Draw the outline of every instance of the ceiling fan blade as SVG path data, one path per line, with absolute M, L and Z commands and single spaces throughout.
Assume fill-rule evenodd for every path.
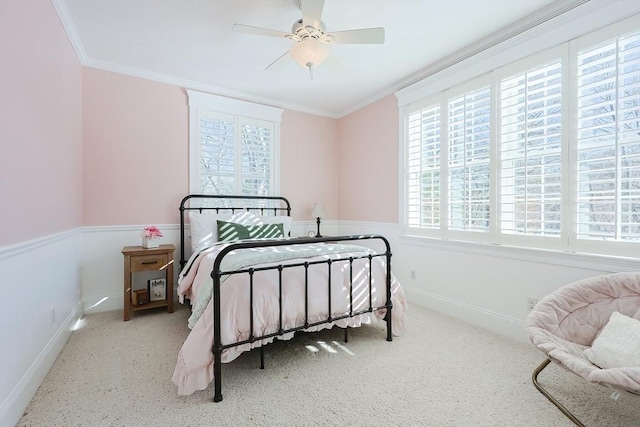
M 312 26 L 319 29 L 321 22 L 321 18 L 324 4 L 324 0 L 300 0 L 300 7 L 302 12 L 303 18 L 303 22 L 304 26 Z
M 275 37 L 280 38 L 289 38 L 292 34 L 281 31 L 252 26 L 240 24 L 234 24 L 232 28 L 234 31 L 244 33 Z
M 265 70 L 269 69 L 271 67 L 287 55 L 290 51 L 291 50 L 287 50 L 287 51 L 276 59 L 270 64 L 265 68 Z
M 331 32 L 329 35 L 334 37 L 332 43 L 337 44 L 383 44 L 385 40 L 385 30 L 381 27 L 374 27 L 376 28 L 371 28 Z

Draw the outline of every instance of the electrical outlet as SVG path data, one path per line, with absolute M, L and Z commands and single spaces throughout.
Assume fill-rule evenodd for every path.
M 55 322 L 55 307 L 51 307 L 50 310 L 50 325 L 53 325 Z
M 537 298 L 531 297 L 527 297 L 527 311 L 532 311 L 537 303 L 538 302 Z
M 416 272 L 415 270 L 411 270 L 410 273 L 412 281 L 413 280 L 417 279 L 416 278 Z

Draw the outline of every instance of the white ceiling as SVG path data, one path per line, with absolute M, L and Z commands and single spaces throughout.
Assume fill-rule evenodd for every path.
M 284 39 L 232 32 L 232 24 L 238 23 L 289 32 L 293 23 L 302 17 L 297 0 L 216 0 L 212 1 L 68 0 L 52 0 L 84 65 L 132 74 L 224 95 L 332 117 L 340 117 L 420 79 L 430 66 L 531 14 L 553 6 L 554 0 L 326 0 L 322 16 L 327 32 L 373 27 L 385 27 L 386 39 L 384 45 L 331 45 L 329 58 L 314 71 L 314 80 L 310 79 L 309 72 L 287 57 L 268 70 L 264 69 L 290 48 L 294 42 Z

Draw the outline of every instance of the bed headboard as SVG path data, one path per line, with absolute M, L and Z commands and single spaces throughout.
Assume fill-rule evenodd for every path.
M 185 211 L 190 211 L 195 210 L 201 213 L 205 211 L 214 211 L 218 213 L 245 211 L 254 213 L 261 216 L 274 215 L 282 215 L 291 216 L 291 209 L 289 201 L 285 198 L 280 196 L 255 196 L 233 195 L 214 195 L 192 194 L 183 198 L 180 204 L 180 258 L 181 256 L 180 266 L 181 270 L 186 263 L 185 256 Z

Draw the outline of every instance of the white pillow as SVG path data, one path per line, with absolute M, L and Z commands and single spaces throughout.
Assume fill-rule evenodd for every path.
M 191 245 L 193 251 L 215 244 L 218 240 L 217 221 L 235 222 L 244 225 L 262 225 L 261 220 L 255 215 L 249 212 L 244 211 L 233 214 L 229 213 L 218 213 L 205 211 L 201 213 L 194 211 L 190 211 L 189 214 Z
M 237 213 L 232 216 L 228 222 L 233 222 L 245 226 L 255 226 L 263 224 L 261 218 L 250 212 L 243 211 Z
M 602 329 L 596 337 L 592 344 L 591 348 L 585 350 L 584 355 L 593 363 L 602 368 L 640 367 L 640 321 L 624 315 L 618 312 L 613 312 L 610 317 L 608 322 Z

